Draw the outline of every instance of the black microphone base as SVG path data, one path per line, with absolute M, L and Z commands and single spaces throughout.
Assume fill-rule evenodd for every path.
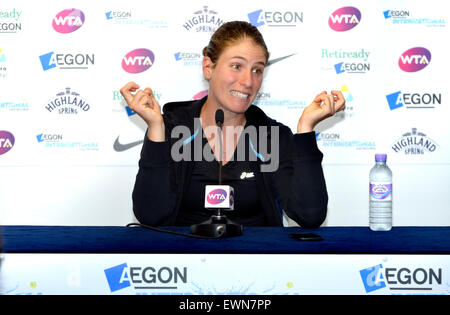
M 221 236 L 226 237 L 238 236 L 242 235 L 242 225 L 237 224 L 223 216 L 215 216 L 213 215 L 210 219 L 199 224 L 191 225 L 191 234 L 202 236 L 213 237 L 217 237 Z

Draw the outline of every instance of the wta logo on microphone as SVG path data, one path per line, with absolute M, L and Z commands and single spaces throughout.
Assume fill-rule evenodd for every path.
M 205 188 L 205 208 L 217 208 L 227 210 L 234 210 L 234 190 L 231 186 L 225 185 L 207 185 Z

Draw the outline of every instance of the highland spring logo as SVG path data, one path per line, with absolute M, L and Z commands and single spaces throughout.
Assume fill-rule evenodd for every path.
M 204 6 L 203 9 L 196 11 L 193 16 L 184 23 L 183 26 L 187 31 L 195 30 L 195 32 L 206 32 L 213 33 L 219 27 L 224 24 L 224 20 L 219 17 L 217 12 L 212 10 L 208 9 L 208 6 Z
M 144 48 L 140 48 L 132 51 L 126 54 L 122 60 L 122 67 L 126 72 L 131 73 L 140 73 L 145 71 L 149 69 L 153 64 L 155 60 L 155 55 L 151 50 Z
M 433 140 L 429 138 L 423 133 L 417 131 L 417 128 L 412 128 L 412 132 L 408 132 L 402 135 L 400 139 L 396 140 L 392 146 L 393 152 L 399 153 L 403 151 L 405 155 L 424 155 L 425 152 L 433 153 L 436 149 L 438 147 L 437 143 Z
M 84 24 L 85 18 L 84 13 L 80 10 L 73 8 L 71 9 L 67 9 L 60 12 L 56 15 L 53 19 L 52 25 L 55 31 L 59 32 L 64 34 L 73 32 L 77 30 Z
M 343 31 L 347 31 L 354 28 L 360 23 L 361 19 L 361 12 L 357 8 L 353 7 L 343 7 L 338 9 L 331 14 L 329 18 L 328 23 L 331 29 L 341 32 Z
M 91 108 L 88 102 L 81 97 L 79 93 L 73 91 L 68 87 L 63 91 L 57 94 L 55 98 L 49 101 L 45 108 L 48 112 L 53 113 L 51 112 L 56 112 L 61 115 L 76 115 L 80 112 L 88 112 Z
M 425 68 L 430 63 L 431 59 L 431 53 L 428 49 L 421 47 L 415 47 L 410 49 L 409 49 L 402 54 L 399 59 L 398 62 L 400 69 L 406 72 L 416 72 L 421 70 Z

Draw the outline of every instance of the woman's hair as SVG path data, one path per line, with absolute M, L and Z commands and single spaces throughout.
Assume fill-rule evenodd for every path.
M 263 48 L 267 63 L 269 57 L 269 53 L 262 35 L 256 27 L 245 21 L 233 21 L 222 24 L 214 33 L 208 45 L 203 50 L 203 55 L 209 57 L 214 64 L 215 64 L 224 49 L 238 42 L 243 39 L 248 38 L 252 39 L 255 44 L 260 46 Z

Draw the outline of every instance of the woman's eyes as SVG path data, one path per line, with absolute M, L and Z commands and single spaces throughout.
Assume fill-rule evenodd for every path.
M 252 69 L 252 72 L 258 74 L 262 74 L 264 71 L 264 69 L 259 68 L 256 68 Z M 242 68 L 243 67 L 239 64 L 232 64 L 231 67 L 232 69 L 237 70 L 241 70 Z

